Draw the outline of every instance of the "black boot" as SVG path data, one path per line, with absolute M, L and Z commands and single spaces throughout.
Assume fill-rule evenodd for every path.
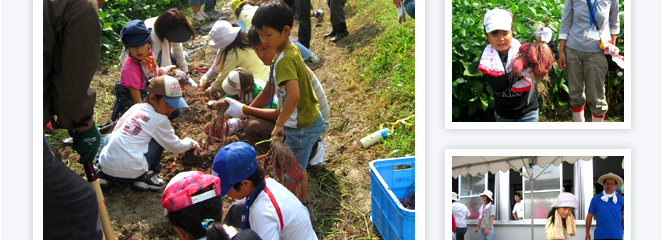
M 333 29 L 332 27 L 332 31 L 327 34 L 322 37 L 324 38 L 331 37 L 335 37 L 337 33 L 337 29 L 335 25 L 334 27 L 332 24 Z
M 347 32 L 347 27 L 345 21 L 337 26 L 337 32 L 335 37 L 330 41 L 335 42 L 336 42 L 340 40 L 343 37 L 349 34 L 348 30 Z

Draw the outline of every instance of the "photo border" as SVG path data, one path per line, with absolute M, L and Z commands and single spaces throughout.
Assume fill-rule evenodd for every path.
M 632 189 L 630 179 L 633 179 L 631 175 L 631 149 L 445 149 L 445 164 L 444 175 L 446 179 L 444 180 L 445 188 L 444 196 L 445 208 L 444 226 L 443 234 L 451 232 L 452 221 L 451 216 L 447 213 L 451 213 L 451 204 L 449 200 L 453 182 L 447 179 L 452 178 L 452 156 L 510 156 L 514 155 L 527 156 L 560 156 L 559 152 L 563 152 L 565 156 L 624 156 L 624 178 L 625 180 L 623 185 L 625 189 Z M 631 203 L 633 194 L 627 194 L 624 198 L 625 205 L 624 208 L 624 239 L 631 239 L 632 221 L 632 212 Z M 583 234 L 580 229 L 577 234 Z
M 632 57 L 631 50 L 631 1 L 624 1 L 623 7 L 624 17 L 624 51 L 623 55 L 625 60 L 624 83 L 624 122 L 606 122 L 599 124 L 589 124 L 578 122 L 540 122 L 536 123 L 506 122 L 453 122 L 452 117 L 452 67 L 452 1 L 448 0 L 445 3 L 445 58 L 445 82 L 444 86 L 445 100 L 445 129 L 631 129 L 631 88 L 632 72 L 631 61 Z

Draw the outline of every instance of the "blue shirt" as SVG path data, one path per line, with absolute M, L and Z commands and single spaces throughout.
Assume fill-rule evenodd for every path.
M 618 202 L 614 204 L 611 197 L 607 203 L 600 199 L 603 195 L 602 192 L 591 199 L 588 213 L 593 214 L 596 219 L 596 227 L 594 233 L 594 239 L 622 239 L 624 232 L 621 225 L 622 215 L 623 217 L 622 209 L 624 206 L 624 197 L 617 195 Z

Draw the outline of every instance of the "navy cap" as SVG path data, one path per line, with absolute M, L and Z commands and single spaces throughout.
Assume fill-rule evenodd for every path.
M 122 43 L 127 47 L 136 47 L 141 46 L 147 43 L 151 40 L 151 30 L 146 27 L 145 23 L 141 20 L 133 20 L 126 23 L 121 30 L 120 34 Z
M 246 179 L 256 171 L 258 163 L 257 164 L 255 149 L 250 145 L 244 142 L 235 142 L 225 146 L 219 150 L 213 162 L 212 175 L 218 176 L 221 181 L 221 196 L 225 196 L 229 192 L 233 185 Z

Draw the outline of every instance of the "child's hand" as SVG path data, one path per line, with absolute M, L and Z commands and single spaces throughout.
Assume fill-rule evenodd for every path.
M 205 89 L 204 95 L 210 99 L 216 99 L 220 98 L 219 93 L 214 90 L 210 87 L 206 90 Z
M 271 134 L 271 137 L 275 137 L 279 135 L 277 134 L 283 133 L 283 126 L 278 126 L 278 124 L 276 124 Z
M 537 29 L 535 32 L 536 37 L 547 43 L 552 39 L 552 31 L 550 28 L 546 27 L 544 27 Z
M 203 91 L 206 86 L 208 82 L 208 78 L 207 75 L 203 75 L 199 81 L 200 90 Z
M 162 69 L 166 74 L 173 70 L 173 69 L 177 67 L 175 65 L 171 65 L 169 66 L 163 67 Z
M 228 109 L 224 112 L 224 116 L 230 116 L 234 118 L 237 118 L 245 116 L 243 112 L 243 110 L 244 104 L 237 101 L 237 100 L 230 98 L 224 98 L 225 102 L 228 103 Z
M 489 233 L 489 228 L 486 228 L 484 231 L 484 235 L 488 235 Z
M 475 233 L 478 233 L 479 228 L 476 228 L 475 231 Z
M 194 150 L 199 148 L 200 146 L 198 142 L 197 141 L 193 141 L 193 147 L 192 145 L 191 150 Z

